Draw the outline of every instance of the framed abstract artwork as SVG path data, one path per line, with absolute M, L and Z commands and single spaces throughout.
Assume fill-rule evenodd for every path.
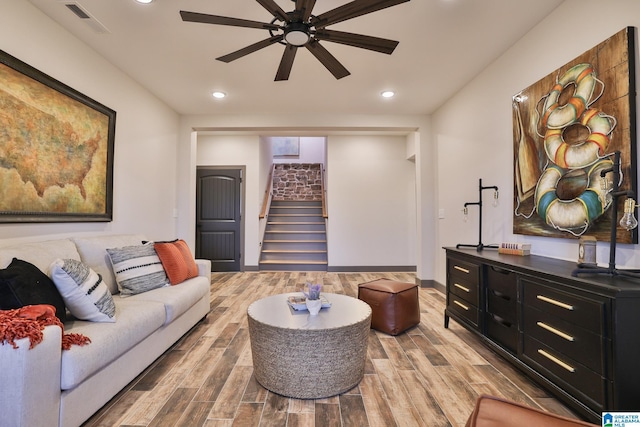
M 519 234 L 566 238 L 578 238 L 583 235 L 593 236 L 600 241 L 610 241 L 611 205 L 617 199 L 619 213 L 623 212 L 624 198 L 612 198 L 610 194 L 613 184 L 613 154 L 618 150 L 621 154 L 620 170 L 621 174 L 620 189 L 636 191 L 636 110 L 635 87 L 635 29 L 629 26 L 513 96 L 514 192 L 514 209 L 513 232 Z M 637 232 L 618 228 L 617 241 L 623 243 L 638 243 Z
M 0 50 L 0 152 L 0 222 L 68 222 L 111 221 L 113 210 L 113 169 L 115 124 L 116 112 L 10 55 Z
M 298 156 L 300 151 L 299 146 L 299 137 L 272 137 L 272 144 L 273 156 L 279 156 L 277 157 L 288 156 Z

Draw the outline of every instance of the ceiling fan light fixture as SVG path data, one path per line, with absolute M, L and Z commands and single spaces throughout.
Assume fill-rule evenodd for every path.
M 309 41 L 310 37 L 308 26 L 302 23 L 296 22 L 291 22 L 285 30 L 284 38 L 287 43 L 294 46 L 303 46 Z

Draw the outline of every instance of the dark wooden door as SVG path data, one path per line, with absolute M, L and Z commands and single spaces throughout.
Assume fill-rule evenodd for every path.
M 212 264 L 212 271 L 240 271 L 241 246 L 240 242 L 241 228 L 241 169 L 215 169 L 198 166 L 197 171 L 196 204 L 196 257 L 211 260 Z

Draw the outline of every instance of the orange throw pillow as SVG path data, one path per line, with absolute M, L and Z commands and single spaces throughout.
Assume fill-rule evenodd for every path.
M 176 285 L 190 278 L 198 276 L 198 268 L 188 246 L 184 240 L 180 239 L 172 242 L 158 242 L 154 243 L 154 247 L 170 281 L 171 285 Z

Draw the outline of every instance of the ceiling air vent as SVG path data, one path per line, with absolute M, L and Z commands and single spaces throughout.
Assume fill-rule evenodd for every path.
M 67 8 L 72 12 L 79 18 L 83 20 L 91 29 L 98 33 L 110 33 L 110 31 L 102 24 L 77 2 L 68 2 L 68 1 L 64 3 Z

